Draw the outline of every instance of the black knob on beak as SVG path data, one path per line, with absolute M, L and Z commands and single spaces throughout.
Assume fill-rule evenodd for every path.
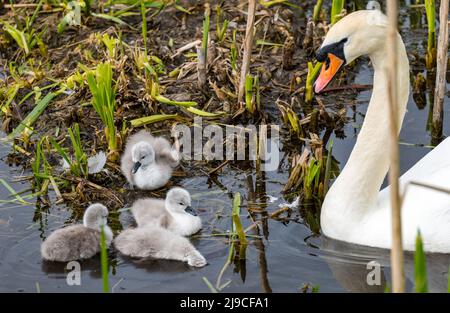
M 194 216 L 197 216 L 198 215 L 196 211 L 190 206 L 188 206 L 187 208 L 186 206 L 185 212 L 190 214 Z

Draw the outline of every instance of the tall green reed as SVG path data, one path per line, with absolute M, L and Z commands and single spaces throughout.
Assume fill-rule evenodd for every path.
M 36 150 L 33 162 L 32 162 L 31 166 L 33 173 L 34 179 L 34 183 L 33 185 L 34 189 L 38 189 L 42 192 L 46 192 L 48 184 L 48 180 L 51 175 L 51 168 L 46 158 L 44 151 L 43 144 L 47 139 L 46 135 L 40 139 L 36 145 Z
M 58 153 L 68 165 L 70 171 L 74 176 L 87 178 L 88 174 L 88 165 L 87 156 L 82 147 L 80 131 L 78 123 L 75 123 L 72 128 L 68 129 L 69 136 L 72 146 L 74 152 L 74 156 L 70 157 L 66 150 L 60 146 L 58 142 L 53 138 L 50 139 L 51 143 Z
M 322 63 L 318 62 L 313 66 L 312 62 L 308 62 L 308 71 L 306 80 L 305 93 L 305 102 L 309 103 L 312 101 L 313 97 L 313 86 L 314 80 L 318 74 L 321 68 L 322 64 Z
M 420 231 L 417 232 L 414 257 L 415 285 L 415 291 L 418 293 L 428 293 L 427 275 L 426 264 L 426 259 L 423 247 L 423 243 Z
M 144 50 L 146 55 L 148 54 L 147 45 L 147 26 L 146 13 L 145 2 L 146 1 L 142 0 L 140 2 L 140 10 L 142 21 L 142 29 L 141 29 L 144 46 Z
M 319 20 L 322 7 L 323 1 L 324 0 L 317 0 L 317 1 L 314 7 L 313 12 L 313 19 L 314 23 L 317 23 Z
M 100 249 L 101 247 L 101 263 L 102 281 L 103 291 L 104 293 L 108 293 L 110 292 L 108 275 L 109 270 L 108 267 L 108 260 L 106 243 L 106 239 L 103 225 L 101 228 Z
M 344 8 L 345 4 L 345 0 L 334 0 L 332 1 L 331 16 L 331 23 L 332 25 L 336 23 L 342 16 L 341 15 L 342 11 Z
M 222 26 L 221 24 L 221 20 L 222 12 L 221 7 L 222 6 L 218 5 L 216 7 L 216 35 L 218 42 L 222 42 L 224 40 L 226 31 L 228 27 L 229 23 L 229 20 L 226 19 L 224 20 Z
M 426 66 L 428 70 L 432 69 L 436 64 L 436 56 L 437 52 L 436 47 L 436 32 L 435 28 L 436 12 L 435 0 L 425 0 L 425 6 L 428 29 L 427 51 L 426 56 Z
M 237 61 L 238 53 L 236 41 L 236 34 L 237 30 L 235 29 L 234 28 L 232 35 L 232 41 L 230 49 L 230 60 L 232 68 L 235 71 L 237 71 Z
M 112 66 L 108 61 L 104 63 L 99 63 L 94 71 L 87 72 L 87 80 L 92 96 L 92 104 L 97 113 L 100 117 L 104 125 L 104 129 L 109 151 L 109 158 L 113 161 L 118 159 L 117 132 L 114 122 L 114 117 L 116 106 L 115 96 L 116 92 L 116 85 L 113 86 L 113 77 Z

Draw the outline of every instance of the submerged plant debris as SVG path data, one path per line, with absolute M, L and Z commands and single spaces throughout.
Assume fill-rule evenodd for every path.
M 279 123 L 281 115 L 285 126 L 282 130 L 298 146 L 288 154 L 295 172 L 297 157 L 303 146 L 321 147 L 328 140 L 318 137 L 323 129 L 335 129 L 336 134 L 345 120 L 345 106 L 328 105 L 318 98 L 304 100 L 305 86 L 308 79 L 308 60 L 313 60 L 313 54 L 328 26 L 326 22 L 316 24 L 313 32 L 305 35 L 305 10 L 310 4 L 306 2 L 299 5 L 267 4 L 258 6 L 255 24 L 255 43 L 252 50 L 250 72 L 245 104 L 236 101 L 246 20 L 246 3 L 231 1 L 205 4 L 197 1 L 142 1 L 143 8 L 135 1 L 92 2 L 89 8 L 84 1 L 42 1 L 38 3 L 22 1 L 22 5 L 3 7 L 2 12 L 0 97 L 2 102 L 2 129 L 14 143 L 9 159 L 13 163 L 33 170 L 34 187 L 44 196 L 49 188 L 57 189 L 63 199 L 78 207 L 89 201 L 106 201 L 110 207 L 119 208 L 125 204 L 128 192 L 124 188 L 125 182 L 118 168 L 118 157 L 129 134 L 143 127 L 150 129 L 154 134 L 169 136 L 171 127 L 178 123 L 193 124 L 193 118 L 200 115 L 207 124 L 222 125 Z M 222 161 L 189 161 L 182 164 L 175 175 L 186 176 L 197 170 L 217 176 L 229 166 L 243 166 L 233 161 L 216 170 Z M 103 170 L 93 173 L 87 169 L 87 157 L 107 150 L 108 160 Z M 322 162 L 322 152 L 315 150 L 314 156 L 305 158 L 302 173 L 315 162 Z M 71 132 L 74 124 L 79 129 L 78 140 Z M 294 192 L 301 190 L 298 177 L 292 176 L 296 181 Z M 205 69 L 199 68 L 198 61 L 207 63 Z M 203 49 L 206 61 L 197 54 Z M 208 19 L 207 30 L 204 23 L 205 15 Z

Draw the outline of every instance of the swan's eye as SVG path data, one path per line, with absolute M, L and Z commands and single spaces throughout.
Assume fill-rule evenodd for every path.
M 183 206 L 184 204 L 180 202 L 180 203 L 178 204 Z
M 140 160 L 141 159 L 142 161 L 145 157 L 146 156 L 141 156 Z

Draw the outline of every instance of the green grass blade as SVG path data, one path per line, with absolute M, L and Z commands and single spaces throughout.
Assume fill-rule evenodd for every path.
M 101 267 L 102 275 L 103 291 L 104 293 L 108 293 L 110 292 L 108 278 L 108 260 L 106 244 L 106 240 L 104 231 L 104 227 L 102 225 L 101 232 L 101 240 L 100 245 L 101 243 Z
M 448 275 L 448 287 L 447 292 L 450 293 L 450 266 L 449 264 Z
M 62 158 L 70 165 L 71 165 L 71 162 L 67 154 L 62 147 L 58 144 L 54 138 L 51 138 L 50 140 L 53 146 L 57 151 Z
M 139 118 L 131 120 L 130 122 L 131 122 L 132 127 L 138 127 L 149 124 L 159 122 L 170 119 L 176 118 L 179 115 L 175 114 L 160 114 L 156 115 L 153 115 Z
M 255 110 L 252 99 L 253 97 L 253 77 L 249 74 L 246 75 L 245 84 L 245 102 L 247 111 L 251 112 L 249 113 L 254 113 Z
M 426 262 L 425 254 L 423 248 L 423 244 L 421 235 L 419 230 L 416 239 L 416 244 L 414 258 L 415 280 L 415 289 L 417 293 L 428 293 L 427 279 Z
M 233 202 L 232 214 L 234 226 L 239 238 L 240 244 L 242 245 L 246 245 L 247 243 L 246 236 L 242 225 L 240 219 L 240 211 L 241 197 L 239 192 L 237 192 L 234 197 Z
M 218 291 L 206 277 L 202 277 L 203 280 L 208 287 L 212 293 L 218 293 Z
M 315 7 L 314 5 L 313 14 L 313 19 L 314 23 L 317 23 L 319 21 L 321 9 L 322 9 L 323 0 L 317 0 Z
M 142 22 L 142 29 L 141 29 L 143 41 L 144 41 L 144 49 L 146 57 L 148 53 L 147 46 L 147 25 L 146 14 L 145 1 L 141 0 L 140 2 L 141 6 L 140 7 Z
M 314 80 L 318 74 L 321 69 L 323 63 L 319 62 L 318 62 L 313 66 L 311 62 L 308 62 L 308 72 L 306 81 L 305 92 L 305 100 L 307 103 L 311 102 L 311 101 L 313 97 L 313 84 Z
M 332 1 L 331 16 L 331 23 L 332 25 L 336 23 L 340 18 L 340 15 L 343 9 L 345 4 L 345 0 L 334 0 Z
M 203 30 L 202 45 L 202 49 L 204 54 L 205 60 L 207 60 L 208 44 L 208 38 L 210 26 L 210 15 L 208 11 L 205 11 L 205 18 L 203 22 Z
M 19 202 L 23 204 L 27 204 L 28 205 L 32 203 L 26 201 L 10 186 L 4 179 L 0 178 L 0 183 L 10 192 L 11 196 L 14 196 L 18 202 Z
M 189 107 L 196 106 L 197 104 L 197 102 L 191 101 L 174 101 L 167 98 L 161 95 L 158 95 L 154 97 L 156 101 L 160 102 L 164 104 L 180 106 L 185 107 Z
M 333 140 L 331 139 L 329 143 L 327 158 L 326 163 L 324 181 L 324 194 L 325 196 L 328 190 L 329 181 L 331 176 L 332 155 L 333 144 Z
M 56 93 L 50 92 L 42 99 L 38 102 L 34 108 L 25 118 L 7 137 L 7 139 L 12 139 L 19 135 L 21 133 L 27 128 L 31 126 L 39 117 L 47 107 L 50 102 L 56 95 Z
M 95 17 L 111 21 L 116 23 L 120 25 L 125 25 L 131 28 L 134 28 L 130 25 L 121 20 L 120 18 L 106 14 L 100 13 L 92 13 L 91 15 Z
M 209 112 L 205 111 L 192 107 L 188 107 L 187 110 L 188 111 L 191 113 L 204 117 L 211 117 L 211 118 L 223 116 L 225 114 L 224 112 L 214 113 Z

